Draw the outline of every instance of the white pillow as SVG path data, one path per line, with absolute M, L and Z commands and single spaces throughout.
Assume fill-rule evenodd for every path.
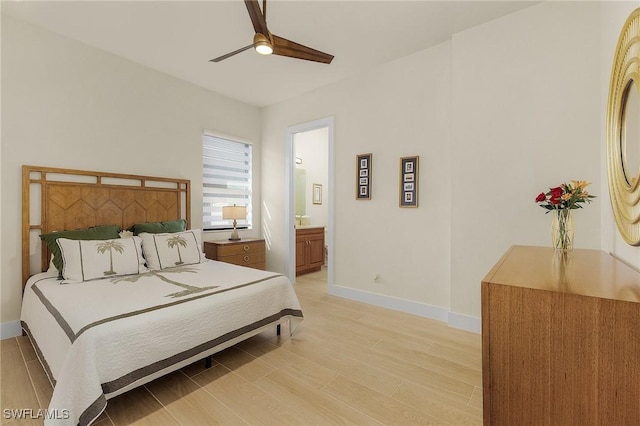
M 185 265 L 201 263 L 206 261 L 205 255 L 202 251 L 201 234 L 201 229 L 192 229 L 187 231 L 172 233 L 140 233 L 139 235 L 142 239 L 142 247 L 148 268 L 153 270 L 162 269 Z
M 57 243 L 60 248 L 63 260 L 63 283 L 80 282 L 101 278 L 137 274 L 149 271 L 144 265 L 141 246 L 142 240 L 137 237 L 106 240 L 73 240 L 62 238 L 57 239 Z

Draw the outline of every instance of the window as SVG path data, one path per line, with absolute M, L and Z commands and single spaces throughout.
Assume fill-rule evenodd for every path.
M 203 230 L 232 229 L 232 223 L 228 220 L 222 220 L 222 206 L 247 206 L 247 220 L 238 220 L 237 227 L 242 229 L 251 228 L 252 220 L 252 207 L 251 203 L 252 187 L 252 145 L 207 134 L 203 134 Z

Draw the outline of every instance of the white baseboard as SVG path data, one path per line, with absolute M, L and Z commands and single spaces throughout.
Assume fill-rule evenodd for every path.
M 444 308 L 408 300 L 393 297 L 346 287 L 334 285 L 328 288 L 328 293 L 332 295 L 395 310 L 446 322 L 447 320 L 448 310 Z
M 482 329 L 481 324 L 481 319 L 477 317 L 474 317 L 452 312 L 449 312 L 448 317 L 448 325 L 452 327 L 457 328 L 476 333 L 477 334 L 481 334 Z
M 346 287 L 333 285 L 328 287 L 328 293 L 335 296 L 408 313 L 441 321 L 446 322 L 449 326 L 462 329 L 479 334 L 481 333 L 481 323 L 480 318 L 454 313 L 445 308 L 427 304 L 393 297 Z
M 20 321 L 11 321 L 13 322 L 0 323 L 0 340 L 14 337 L 22 335 L 22 330 L 21 326 Z

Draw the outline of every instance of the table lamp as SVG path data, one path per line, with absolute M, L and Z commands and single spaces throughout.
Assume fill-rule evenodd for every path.
M 233 231 L 229 240 L 234 241 L 238 241 L 242 239 L 239 236 L 236 228 L 237 224 L 237 220 L 242 220 L 246 219 L 246 206 L 236 206 L 235 204 L 232 206 L 223 206 L 222 211 L 223 216 L 223 220 L 233 220 Z

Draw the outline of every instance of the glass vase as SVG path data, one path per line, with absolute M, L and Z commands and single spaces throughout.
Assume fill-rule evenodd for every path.
M 552 211 L 552 220 L 551 229 L 552 245 L 556 250 L 567 251 L 573 250 L 574 236 L 574 223 L 572 210 L 568 209 L 557 209 Z

